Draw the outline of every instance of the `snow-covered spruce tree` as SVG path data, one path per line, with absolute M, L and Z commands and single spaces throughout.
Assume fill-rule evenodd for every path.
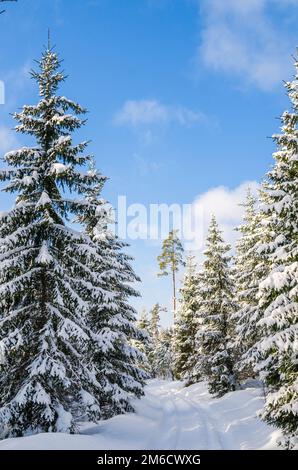
M 268 227 L 262 222 L 260 213 L 256 209 L 257 200 L 248 188 L 246 201 L 243 205 L 244 209 L 243 224 L 235 229 L 241 234 L 236 244 L 236 251 L 234 269 L 234 278 L 236 297 L 237 310 L 233 315 L 236 324 L 234 342 L 234 348 L 237 358 L 236 368 L 238 377 L 242 379 L 254 376 L 253 368 L 255 357 L 256 348 L 255 347 L 260 337 L 261 329 L 257 324 L 262 315 L 262 310 L 259 305 L 258 296 L 259 284 L 268 272 L 268 262 L 264 253 L 264 243 L 269 240 Z
M 134 340 L 134 344 L 139 351 L 144 355 L 139 364 L 141 368 L 147 372 L 149 376 L 152 376 L 152 370 L 150 360 L 150 356 L 152 355 L 153 347 L 153 339 L 150 334 L 150 323 L 148 315 L 145 309 L 141 313 L 140 317 L 136 323 L 137 328 L 143 333 L 143 337 L 139 340 Z
M 173 346 L 174 352 L 174 370 L 176 379 L 185 379 L 189 385 L 192 383 L 194 378 L 191 373 L 193 370 L 197 359 L 196 348 L 197 319 L 198 301 L 198 283 L 199 279 L 196 272 L 196 264 L 194 255 L 189 255 L 186 260 L 186 270 L 182 287 L 180 290 L 181 297 L 179 301 L 174 328 Z
M 174 372 L 173 368 L 174 364 L 173 341 L 173 328 L 160 328 L 158 339 L 154 353 L 153 366 L 155 377 L 163 379 L 173 380 L 174 376 Z
M 162 307 L 159 303 L 156 303 L 152 308 L 150 311 L 150 323 L 149 330 L 152 337 L 155 341 L 158 337 L 160 328 L 160 315 L 162 312 L 166 312 L 166 308 Z
M 88 325 L 92 332 L 95 343 L 89 350 L 89 360 L 94 369 L 94 375 L 100 385 L 98 399 L 101 406 L 101 416 L 106 418 L 128 411 L 134 411 L 130 401 L 133 396 L 140 397 L 143 393 L 143 384 L 148 375 L 138 366 L 145 363 L 146 359 L 143 353 L 133 346 L 135 342 L 143 342 L 146 338 L 146 333 L 141 331 L 136 324 L 136 312 L 128 303 L 128 297 L 139 295 L 130 284 L 138 280 L 130 264 L 131 258 L 122 251 L 126 245 L 115 237 L 115 236 L 107 227 L 112 221 L 109 205 L 99 197 L 101 189 L 100 185 L 88 190 L 85 198 L 82 202 L 82 208 L 78 216 L 78 221 L 85 225 L 86 234 L 90 237 L 91 245 L 97 256 L 103 258 L 100 264 L 94 257 L 94 263 L 91 267 L 92 272 L 96 273 L 95 279 L 108 293 L 101 303 L 93 304 L 89 310 L 87 316 Z
M 196 299 L 195 297 L 196 304 L 195 327 L 195 336 L 194 340 L 195 342 L 193 355 L 189 357 L 187 366 L 188 370 L 187 375 L 187 384 L 193 384 L 198 382 L 204 379 L 204 352 L 202 348 L 202 337 L 201 333 L 203 329 L 204 321 L 205 297 L 205 293 L 204 272 L 201 270 L 196 273 Z
M 69 194 L 85 194 L 89 187 L 102 183 L 102 177 L 84 170 L 84 165 L 90 160 L 83 153 L 88 143 L 73 144 L 71 134 L 84 123 L 80 115 L 84 115 L 84 108 L 56 92 L 64 78 L 57 55 L 48 47 L 38 64 L 40 70 L 31 72 L 39 87 L 40 100 L 37 105 L 27 105 L 14 116 L 18 123 L 16 130 L 33 138 L 36 145 L 10 152 L 3 157 L 8 167 L 0 172 L 1 181 L 8 181 L 4 191 L 16 194 L 15 206 L 7 213 L 1 214 L 0 229 L 0 346 L 1 352 L 0 399 L 0 436 L 18 436 L 28 433 L 55 431 L 71 432 L 76 430 L 75 420 L 87 414 L 90 419 L 100 418 L 97 384 L 92 368 L 84 359 L 88 347 L 93 339 L 84 319 L 92 303 L 97 304 L 104 301 L 105 292 L 94 280 L 96 274 L 90 268 L 90 262 L 102 263 L 102 258 L 90 247 L 88 238 L 66 225 L 69 216 L 76 215 L 82 208 Z
M 151 345 L 151 350 L 148 357 L 149 361 L 151 365 L 151 374 L 153 378 L 157 375 L 156 362 L 156 351 L 159 345 L 161 327 L 160 326 L 160 315 L 162 312 L 166 312 L 166 308 L 162 307 L 158 302 L 152 308 L 149 313 L 150 319 L 149 333 L 152 340 Z
M 198 334 L 198 339 L 201 343 L 202 361 L 204 374 L 208 382 L 210 393 L 218 396 L 222 396 L 227 392 L 235 390 L 236 386 L 236 381 L 233 369 L 233 356 L 231 344 L 231 336 L 233 333 L 233 323 L 231 317 L 235 307 L 233 299 L 233 291 L 231 269 L 229 265 L 230 259 L 227 253 L 229 252 L 230 246 L 224 243 L 222 236 L 217 224 L 215 217 L 213 216 L 211 222 L 207 238 L 207 245 L 205 253 L 204 270 L 204 282 L 203 323 L 202 328 Z
M 275 162 L 273 169 L 268 173 L 268 181 L 264 184 L 263 201 L 261 209 L 273 235 L 272 240 L 267 246 L 267 256 L 270 263 L 270 272 L 260 285 L 260 306 L 264 311 L 264 316 L 259 322 L 259 326 L 263 329 L 262 337 L 258 345 L 260 356 L 257 368 L 265 382 L 267 391 L 266 403 L 263 416 L 268 423 L 275 425 L 282 429 L 285 437 L 284 445 L 290 448 L 298 444 L 298 131 L 297 127 L 298 119 L 298 61 L 296 61 L 296 75 L 294 80 L 285 84 L 292 106 L 291 111 L 285 111 L 281 118 L 282 124 L 281 133 L 273 136 L 278 148 L 273 155 Z

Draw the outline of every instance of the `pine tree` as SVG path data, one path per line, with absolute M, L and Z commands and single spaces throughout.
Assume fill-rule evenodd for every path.
M 78 219 L 79 222 L 85 225 L 85 229 L 93 244 L 97 254 L 102 260 L 101 264 L 96 263 L 92 268 L 102 288 L 109 292 L 106 302 L 103 298 L 100 304 L 94 304 L 87 316 L 89 328 L 95 333 L 95 346 L 90 349 L 90 362 L 95 368 L 95 375 L 100 386 L 99 400 L 104 418 L 108 418 L 120 413 L 134 410 L 131 404 L 131 398 L 135 396 L 140 397 L 143 393 L 143 387 L 147 374 L 140 368 L 145 362 L 145 356 L 134 346 L 135 342 L 141 342 L 145 341 L 145 336 L 136 324 L 136 312 L 127 302 L 129 297 L 139 295 L 130 284 L 139 280 L 130 266 L 131 258 L 122 251 L 126 244 L 118 240 L 108 228 L 109 224 L 113 222 L 108 203 L 100 198 L 101 184 L 88 191 L 82 203 L 84 209 Z
M 176 276 L 180 266 L 184 266 L 183 255 L 184 250 L 181 242 L 178 236 L 178 230 L 171 230 L 167 238 L 163 241 L 162 248 L 162 252 L 157 258 L 159 265 L 160 271 L 158 276 L 167 276 L 171 273 L 172 277 L 173 297 L 173 310 L 175 316 L 176 308 Z
M 245 379 L 254 375 L 253 368 L 256 352 L 256 345 L 260 337 L 260 329 L 257 324 L 262 316 L 262 310 L 259 305 L 258 297 L 259 283 L 267 273 L 268 269 L 268 263 L 263 253 L 263 247 L 265 242 L 269 240 L 269 236 L 267 226 L 261 223 L 261 215 L 256 210 L 257 199 L 252 195 L 249 189 L 247 193 L 247 198 L 243 206 L 245 210 L 243 218 L 243 224 L 235 229 L 242 235 L 236 244 L 236 250 L 234 276 L 235 284 L 237 311 L 232 315 L 236 323 L 236 329 L 234 341 L 234 348 L 237 352 L 237 371 L 240 378 Z
M 273 136 L 278 148 L 273 155 L 275 162 L 273 169 L 268 173 L 268 180 L 264 183 L 263 202 L 261 208 L 264 218 L 269 226 L 271 236 L 271 240 L 265 248 L 270 266 L 270 272 L 260 285 L 260 306 L 264 311 L 264 316 L 259 322 L 259 326 L 262 330 L 262 337 L 258 345 L 260 355 L 257 370 L 261 372 L 261 376 L 265 381 L 267 392 L 266 403 L 263 417 L 270 424 L 276 425 L 282 429 L 285 437 L 284 444 L 288 447 L 294 447 L 298 442 L 298 336 L 298 185 L 298 131 L 297 127 L 298 119 L 298 61 L 295 62 L 296 74 L 294 81 L 284 84 L 292 104 L 292 110 L 284 112 L 281 118 L 282 124 L 281 133 Z
M 100 406 L 95 393 L 98 386 L 89 364 L 84 362 L 86 351 L 92 340 L 92 333 L 85 323 L 85 316 L 93 302 L 97 304 L 104 294 L 94 283 L 94 274 L 89 267 L 89 260 L 102 262 L 95 252 L 90 255 L 90 247 L 85 236 L 77 232 L 67 225 L 67 220 L 80 211 L 80 204 L 68 196 L 71 192 L 82 194 L 95 184 L 102 184 L 102 177 L 83 170 L 90 158 L 83 155 L 87 142 L 73 145 L 71 133 L 82 126 L 85 110 L 75 102 L 57 94 L 58 87 L 64 80 L 57 55 L 49 46 L 38 63 L 39 70 L 31 74 L 39 86 L 40 100 L 37 105 L 27 105 L 14 116 L 18 123 L 16 130 L 35 139 L 36 146 L 23 148 L 6 154 L 4 158 L 8 168 L 0 173 L 1 180 L 9 182 L 4 190 L 17 194 L 16 203 L 12 210 L 1 216 L 0 233 L 0 346 L 2 353 L 0 387 L 0 432 L 2 436 L 19 436 L 29 432 L 54 431 L 73 432 L 76 428 L 76 420 L 87 414 L 90 419 L 97 419 L 100 415 Z
M 200 330 L 198 338 L 201 344 L 203 367 L 204 373 L 208 381 L 209 391 L 217 396 L 221 396 L 230 391 L 235 390 L 236 386 L 236 381 L 233 369 L 233 355 L 231 349 L 231 336 L 233 333 L 233 323 L 231 318 L 234 308 L 231 270 L 229 266 L 230 258 L 227 254 L 230 250 L 230 246 L 224 243 L 221 233 L 214 216 L 212 218 L 207 238 L 207 247 L 205 252 L 204 271 L 204 289 L 205 293 L 203 321 L 202 329 Z
M 176 317 L 176 322 L 174 326 L 174 348 L 175 356 L 174 367 L 175 377 L 178 379 L 184 379 L 189 384 L 193 383 L 194 378 L 192 374 L 197 360 L 196 347 L 197 319 L 198 301 L 198 285 L 199 277 L 197 276 L 196 269 L 195 257 L 190 255 L 186 261 L 186 271 L 183 282 L 182 288 L 180 289 L 181 297 Z

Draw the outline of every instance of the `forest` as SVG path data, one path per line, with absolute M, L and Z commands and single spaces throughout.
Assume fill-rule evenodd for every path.
M 89 152 L 89 134 L 77 144 L 76 135 L 82 136 L 87 119 L 87 108 L 59 92 L 65 81 L 71 81 L 62 67 L 62 60 L 49 35 L 48 42 L 30 74 L 35 86 L 35 102 L 24 105 L 13 114 L 14 130 L 21 142 L 31 142 L 3 154 L 0 174 L 1 190 L 13 199 L 13 207 L 0 213 L 0 428 L 1 446 L 27 436 L 34 437 L 45 434 L 86 435 L 88 427 L 100 425 L 121 429 L 120 415 L 144 417 L 150 400 L 163 403 L 164 421 L 160 428 L 160 445 L 146 435 L 147 448 L 181 448 L 186 445 L 211 448 L 239 448 L 240 444 L 224 442 L 211 422 L 221 415 L 221 407 L 239 400 L 239 409 L 254 398 L 258 405 L 258 415 L 252 412 L 261 432 L 274 432 L 277 437 L 270 448 L 298 449 L 298 101 L 298 60 L 294 58 L 294 79 L 283 83 L 288 99 L 288 109 L 281 115 L 277 132 L 272 137 L 275 147 L 271 166 L 263 177 L 257 193 L 248 186 L 246 198 L 242 203 L 244 220 L 235 229 L 238 238 L 234 247 L 226 242 L 223 231 L 214 214 L 210 214 L 210 223 L 203 251 L 203 262 L 199 263 L 196 254 L 185 250 L 183 240 L 174 227 L 160 244 L 160 253 L 156 260 L 159 269 L 158 276 L 167 278 L 173 289 L 172 300 L 173 324 L 167 327 L 161 322 L 166 310 L 156 293 L 152 292 L 152 306 L 138 312 L 131 302 L 138 294 L 140 280 L 126 242 L 111 232 L 108 203 L 103 194 L 109 183 L 98 167 L 97 159 Z M 191 424 L 196 426 L 205 421 L 204 434 L 180 441 L 176 434 L 166 439 L 167 429 L 179 428 L 181 433 Z M 182 272 L 184 280 L 180 283 L 177 276 Z M 7 13 L 3 7 L 0 23 Z M 17 9 L 20 3 L 8 7 Z

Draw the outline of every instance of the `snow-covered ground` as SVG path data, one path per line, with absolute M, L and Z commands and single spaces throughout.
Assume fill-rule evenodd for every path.
M 41 434 L 22 438 L 8 439 L 0 442 L 0 450 L 9 449 L 94 449 L 98 450 L 127 449 L 155 450 L 180 449 L 204 450 L 209 449 L 275 449 L 279 432 L 273 428 L 269 427 L 257 418 L 257 413 L 263 406 L 262 389 L 252 388 L 227 394 L 221 399 L 212 399 L 206 389 L 206 384 L 199 383 L 185 389 L 180 382 L 170 382 L 153 380 L 147 385 L 145 397 L 136 402 L 136 413 L 118 416 L 97 425 L 83 426 L 81 435 L 71 435 L 55 433 Z

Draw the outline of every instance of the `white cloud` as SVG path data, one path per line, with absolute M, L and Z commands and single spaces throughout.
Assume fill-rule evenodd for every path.
M 18 141 L 16 137 L 15 136 L 14 131 L 10 130 L 9 128 L 4 126 L 0 126 L 0 156 L 2 157 L 5 153 L 18 147 Z
M 184 107 L 176 106 L 171 106 L 163 104 L 156 100 L 128 100 L 123 105 L 121 109 L 114 115 L 114 123 L 117 125 L 126 125 L 134 127 L 159 124 L 177 123 L 184 126 L 188 126 L 200 121 L 204 120 L 205 116 L 203 114 Z
M 282 80 L 287 78 L 291 66 L 290 55 L 296 45 L 290 42 L 289 34 L 282 30 L 281 25 L 275 26 L 269 12 L 275 2 L 276 7 L 284 6 L 285 1 L 289 5 L 297 6 L 297 1 L 280 0 L 278 4 L 275 0 L 202 0 L 200 3 L 204 25 L 199 50 L 199 56 L 207 66 L 215 70 L 219 70 L 231 75 L 239 76 L 245 83 L 251 83 L 263 90 L 271 90 L 276 84 L 280 84 Z
M 202 253 L 211 218 L 214 214 L 222 231 L 225 241 L 234 247 L 238 235 L 235 229 L 241 222 L 243 214 L 243 207 L 240 205 L 245 201 L 248 187 L 251 189 L 252 193 L 256 194 L 259 186 L 256 181 L 247 181 L 232 189 L 222 186 L 215 187 L 210 189 L 206 192 L 196 197 L 192 205 L 192 217 L 195 225 L 200 231 L 196 245 L 191 245 L 187 247 L 198 252 L 198 258 L 201 262 L 203 258 Z

